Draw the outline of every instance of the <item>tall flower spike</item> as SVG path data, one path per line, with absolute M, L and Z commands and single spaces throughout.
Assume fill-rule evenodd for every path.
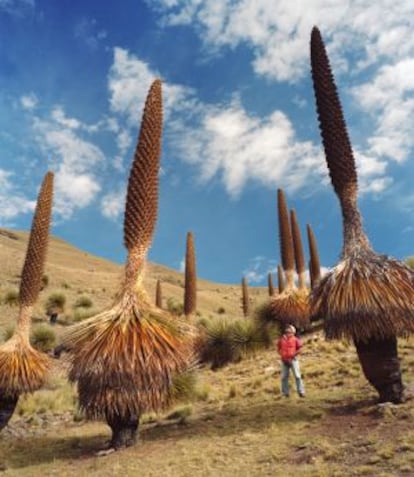
M 312 76 L 315 94 L 318 117 L 327 164 L 334 189 L 340 201 L 343 216 L 344 238 L 343 255 L 356 248 L 370 248 L 369 242 L 363 230 L 361 216 L 357 206 L 357 176 L 355 162 L 341 106 L 329 61 L 321 35 L 317 27 L 313 27 L 311 38 L 311 58 Z
M 47 250 L 53 198 L 53 172 L 48 172 L 44 178 L 39 192 L 38 199 L 33 219 L 26 256 L 22 272 L 20 288 L 19 299 L 21 306 L 31 306 L 36 302 L 41 288 L 41 282 Z
M 277 269 L 278 273 L 278 289 L 280 295 L 284 290 L 286 285 L 285 282 L 283 267 L 279 264 Z
M 242 288 L 242 309 L 244 317 L 247 317 L 249 313 L 249 298 L 247 281 L 245 277 L 242 277 L 242 284 L 241 282 Z
M 293 243 L 289 218 L 288 210 L 285 197 L 283 190 L 278 189 L 277 194 L 278 215 L 279 219 L 279 235 L 281 258 L 286 280 L 286 288 L 294 287 L 294 258 Z
M 158 78 L 151 85 L 145 104 L 140 131 L 128 183 L 124 221 L 124 243 L 129 253 L 127 268 L 127 280 L 136 281 L 137 270 L 142 268 L 144 258 L 151 243 L 157 219 L 158 205 L 158 189 L 163 116 L 162 111 L 162 95 L 161 82 Z
M 186 317 L 190 317 L 196 310 L 197 287 L 196 266 L 194 243 L 194 240 L 192 232 L 188 232 L 187 235 L 186 248 L 185 271 L 184 305 L 184 313 Z
M 311 225 L 307 224 L 307 232 L 309 249 L 310 259 L 310 267 L 309 265 L 311 279 L 312 287 L 318 283 L 321 277 L 320 267 L 320 263 L 318 251 L 317 244 Z
M 160 280 L 157 280 L 156 285 L 156 290 L 155 303 L 158 308 L 162 308 L 162 291 L 161 284 Z
M 273 296 L 274 295 L 274 291 L 273 278 L 272 273 L 269 272 L 268 275 L 268 292 L 269 296 Z
M 306 288 L 306 271 L 304 255 L 301 236 L 300 230 L 295 210 L 292 209 L 290 212 L 291 216 L 291 226 L 294 249 L 294 253 L 296 266 L 297 275 L 298 273 L 299 288 L 303 289 Z

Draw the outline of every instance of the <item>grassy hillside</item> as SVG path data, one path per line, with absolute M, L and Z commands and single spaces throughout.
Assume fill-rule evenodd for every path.
M 76 391 L 66 380 L 64 359 L 57 360 L 48 387 L 20 400 L 17 410 L 8 427 L 0 435 L 0 468 L 5 476 L 25 477 L 42 476 L 198 476 L 284 476 L 289 475 L 312 476 L 414 476 L 414 339 L 400 340 L 399 351 L 408 400 L 400 406 L 376 404 L 376 394 L 363 377 L 352 345 L 341 342 L 326 342 L 320 333 L 305 337 L 301 363 L 307 395 L 303 400 L 294 394 L 288 399 L 282 397 L 279 390 L 279 363 L 274 349 L 260 351 L 256 355 L 216 371 L 200 369 L 196 394 L 191 402 L 181 404 L 161 415 L 145 415 L 140 430 L 140 442 L 134 447 L 103 457 L 96 457 L 95 452 L 104 446 L 111 433 L 105 423 L 84 421 L 76 409 Z M 71 306 L 79 295 L 88 294 L 98 309 L 109 303 L 122 267 L 77 250 L 55 237 L 51 243 L 47 268 L 49 283 L 42 293 L 42 302 L 52 291 L 60 290 L 68 296 L 68 314 L 72 313 Z M 0 254 L 3 266 L 0 272 L 1 295 L 10 287 L 17 285 L 26 243 L 27 233 L 4 231 L 0 235 Z M 200 280 L 199 308 L 203 316 L 215 315 L 222 306 L 230 317 L 240 316 L 240 287 L 220 285 Z M 148 292 L 153 295 L 157 277 L 164 281 L 164 298 L 171 296 L 182 302 L 182 275 L 161 266 L 150 265 L 148 272 Z M 2 305 L 1 323 L 4 327 L 16 317 L 17 309 Z M 265 299 L 267 290 L 259 289 L 252 297 L 258 303 Z M 38 309 L 39 319 L 46 319 L 41 303 Z M 58 331 L 65 326 L 59 324 L 54 328 Z
M 51 237 L 48 253 L 45 273 L 48 278 L 48 284 L 42 292 L 35 308 L 36 316 L 47 321 L 44 306 L 48 296 L 55 292 L 62 292 L 66 298 L 65 316 L 73 314 L 73 306 L 80 295 L 90 296 L 95 309 L 99 310 L 110 304 L 120 280 L 123 266 L 84 252 L 55 237 Z M 0 229 L 0 258 L 2 266 L 0 272 L 0 325 L 5 326 L 13 322 L 16 316 L 16 310 L 3 304 L 3 299 L 9 290 L 18 288 L 28 237 L 28 232 L 23 232 Z M 207 317 L 221 315 L 232 317 L 241 316 L 241 285 L 224 285 L 198 279 L 197 309 L 200 315 Z M 166 308 L 168 299 L 172 299 L 177 303 L 183 303 L 184 283 L 183 274 L 160 265 L 148 263 L 145 287 L 150 297 L 155 301 L 155 288 L 157 279 L 162 280 L 163 304 Z M 250 297 L 253 307 L 267 299 L 267 288 L 250 288 Z

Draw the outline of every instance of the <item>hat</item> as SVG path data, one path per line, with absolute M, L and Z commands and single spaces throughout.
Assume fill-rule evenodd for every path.
M 291 331 L 294 335 L 296 332 L 296 328 L 292 325 L 288 325 L 285 330 L 287 333 L 287 331 Z

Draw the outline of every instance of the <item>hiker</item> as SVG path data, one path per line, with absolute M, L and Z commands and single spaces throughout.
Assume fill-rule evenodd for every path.
M 296 382 L 296 386 L 297 392 L 300 397 L 305 397 L 305 392 L 304 387 L 300 372 L 299 363 L 297 356 L 300 352 L 302 345 L 301 341 L 296 335 L 296 329 L 292 324 L 285 327 L 285 332 L 281 338 L 277 341 L 277 348 L 278 352 L 281 357 L 282 371 L 281 386 L 282 384 L 282 392 L 283 396 L 288 397 L 289 395 L 289 371 L 292 369 Z

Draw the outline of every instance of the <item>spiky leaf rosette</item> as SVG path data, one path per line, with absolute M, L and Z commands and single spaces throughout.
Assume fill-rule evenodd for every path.
M 349 256 L 343 260 L 328 274 L 322 279 L 312 292 L 312 319 L 324 319 L 325 332 L 328 339 L 353 338 L 357 337 L 362 341 L 372 338 L 382 339 L 396 335 L 404 335 L 414 331 L 413 304 L 414 277 L 411 269 L 403 263 L 386 256 L 380 255 L 369 250 L 364 253 L 360 252 Z
M 71 352 L 70 380 L 78 383 L 79 405 L 89 418 L 140 415 L 145 412 L 162 410 L 169 405 L 173 396 L 172 383 L 174 375 L 188 370 L 194 363 L 192 336 L 192 327 L 177 318 L 172 319 L 167 313 L 146 303 L 146 297 L 138 294 L 131 296 L 120 296 L 119 300 L 111 309 L 101 313 L 73 327 L 63 338 L 63 343 Z
M 242 299 L 241 297 L 243 316 L 247 317 L 249 313 L 249 297 L 248 290 L 247 281 L 245 277 L 243 277 L 242 280 L 241 284 L 242 288 Z
M 196 266 L 194 243 L 194 240 L 192 232 L 188 232 L 187 235 L 186 245 L 185 268 L 185 276 L 184 299 L 184 314 L 188 316 L 192 315 L 196 310 L 197 287 Z
M 343 257 L 354 248 L 369 248 L 369 243 L 362 227 L 362 220 L 357 205 L 357 175 L 355 162 L 338 94 L 323 41 L 318 28 L 314 27 L 311 36 L 311 56 L 312 76 L 319 122 L 326 159 L 333 187 L 340 201 L 343 218 L 344 239 Z
M 144 109 L 138 141 L 129 178 L 124 219 L 124 242 L 132 261 L 137 260 L 139 267 L 142 260 L 151 243 L 157 218 L 158 198 L 158 180 L 161 149 L 162 123 L 162 98 L 161 81 L 157 79 L 152 84 L 148 93 Z M 135 276 L 135 270 L 130 272 Z
M 278 189 L 277 194 L 278 217 L 279 223 L 279 233 L 280 251 L 283 268 L 286 276 L 286 287 L 294 287 L 294 257 L 293 242 L 286 199 L 283 190 Z
M 291 226 L 292 235 L 294 250 L 294 254 L 296 266 L 296 270 L 298 275 L 299 281 L 299 288 L 306 288 L 306 282 L 305 273 L 306 275 L 305 262 L 303 248 L 300 230 L 295 210 L 292 209 L 290 212 Z
M 19 301 L 22 306 L 29 306 L 34 304 L 39 294 L 41 287 L 41 283 L 47 250 L 53 197 L 53 172 L 48 172 L 44 178 L 38 196 L 36 208 L 34 214 L 24 265 L 23 265 L 19 296 Z
M 160 280 L 157 280 L 156 285 L 156 292 L 155 303 L 158 308 L 162 308 L 162 291 L 161 284 Z
M 281 294 L 276 295 L 272 298 L 269 306 L 274 320 L 280 323 L 287 324 L 293 324 L 298 327 L 306 327 L 309 323 L 310 316 L 309 299 L 309 294 L 307 289 L 285 289 Z
M 283 269 L 284 268 L 280 265 L 279 264 L 277 269 L 278 273 L 278 288 L 279 294 L 282 293 L 286 286 L 285 281 Z
M 48 372 L 50 368 L 50 361 L 47 355 L 32 348 L 25 338 L 17 332 L 5 343 L 0 348 L 0 391 L 2 395 L 9 396 L 18 396 L 21 394 L 35 391 L 43 386 Z
M 309 265 L 310 275 L 312 287 L 318 283 L 321 277 L 320 264 L 319 256 L 316 239 L 313 232 L 311 226 L 307 223 L 307 232 L 309 249 L 310 259 Z
M 272 273 L 268 273 L 268 292 L 269 296 L 273 296 L 274 295 L 274 291 L 273 278 Z

